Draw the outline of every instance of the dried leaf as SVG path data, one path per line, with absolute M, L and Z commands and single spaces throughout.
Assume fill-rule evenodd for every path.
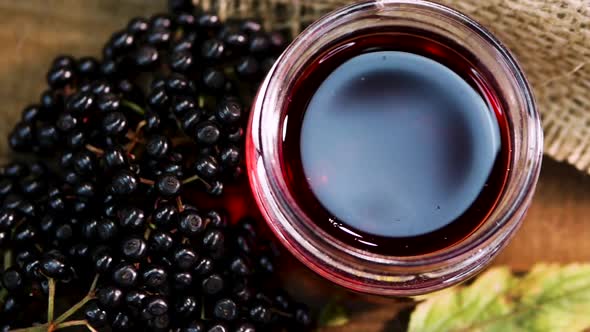
M 433 294 L 417 306 L 410 318 L 409 332 L 497 332 L 509 331 L 544 332 L 577 332 L 590 328 L 590 264 L 573 264 L 564 266 L 539 264 L 523 277 L 514 277 L 508 268 L 493 268 L 482 274 L 470 286 L 459 286 Z

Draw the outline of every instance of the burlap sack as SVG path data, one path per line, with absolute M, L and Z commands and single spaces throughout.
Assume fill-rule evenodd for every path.
M 494 32 L 514 53 L 521 63 L 534 89 L 539 109 L 542 115 L 545 138 L 545 153 L 559 161 L 566 160 L 581 170 L 590 173 L 590 0 L 440 0 L 440 1 L 471 16 Z M 269 27 L 278 28 L 285 28 L 295 33 L 324 13 L 353 1 L 339 0 L 199 0 L 204 7 L 218 10 L 223 17 L 244 16 L 257 16 L 265 19 Z

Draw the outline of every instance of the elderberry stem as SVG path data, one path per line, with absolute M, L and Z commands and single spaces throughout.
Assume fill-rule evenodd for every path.
M 21 328 L 12 330 L 9 331 L 11 332 L 46 332 L 50 330 L 50 328 L 47 323 L 42 325 L 34 326 L 25 328 Z
M 184 33 L 184 29 L 183 28 L 179 28 L 175 31 L 174 36 L 174 40 L 178 41 L 179 40 L 181 39 Z
M 141 129 L 147 124 L 146 120 L 141 120 L 138 124 L 132 137 L 130 137 L 130 132 L 128 132 L 126 136 L 132 141 L 128 144 L 128 145 L 126 150 L 128 154 L 132 154 L 131 153 L 136 146 L 139 141 L 139 137 Z
M 183 180 L 182 179 L 182 184 L 187 184 L 201 179 L 200 178 L 198 175 L 194 175 L 190 177 Z
M 272 312 L 277 314 L 277 315 L 289 318 L 293 318 L 293 315 L 279 310 L 277 309 L 272 308 L 271 311 Z
M 176 199 L 177 206 L 180 213 L 181 211 L 181 214 L 184 210 L 184 205 L 181 197 L 179 196 L 177 196 Z
M 177 146 L 189 144 L 194 144 L 194 141 L 188 137 L 186 136 L 179 136 L 181 137 L 176 137 L 171 139 L 171 142 L 173 146 Z
M 199 181 L 205 185 L 206 188 L 207 186 L 207 190 L 211 189 L 211 185 L 209 183 L 199 176 L 195 174 L 195 175 L 192 176 L 183 180 L 182 179 L 182 184 L 188 184 L 192 182 Z
M 0 291 L 0 302 L 2 302 L 8 293 L 7 289 L 3 288 L 1 288 Z
M 95 154 L 99 155 L 100 156 L 105 154 L 104 150 L 94 146 L 90 144 L 87 144 L 85 145 L 86 149 Z
M 149 227 L 147 227 L 144 233 L 144 239 L 147 241 L 148 240 L 151 233 L 151 228 Z
M 232 67 L 225 67 L 224 70 L 223 70 L 227 77 L 228 76 L 232 76 L 235 72 L 234 68 Z
M 87 295 L 94 295 L 96 288 L 98 282 L 99 276 L 97 273 L 94 278 L 88 293 Z
M 204 321 L 207 321 L 205 310 L 205 298 L 203 295 L 201 298 L 201 306 L 200 319 Z
M 194 175 L 190 177 L 183 180 L 182 181 L 182 185 L 187 184 L 195 181 L 199 181 L 203 183 L 208 189 L 211 188 L 211 185 L 203 179 L 197 175 Z
M 55 300 L 56 284 L 54 279 L 49 277 L 48 281 L 49 285 L 48 307 L 47 315 L 47 319 L 48 323 L 52 324 L 54 317 L 54 308 Z
M 83 307 L 86 303 L 95 298 L 95 291 L 99 276 L 98 273 L 95 277 L 88 293 L 81 301 L 77 303 L 64 313 L 57 318 L 54 323 L 55 325 L 59 325 Z
M 80 326 L 84 326 L 89 330 L 95 332 L 97 331 L 89 324 L 87 320 L 73 320 L 75 321 L 70 321 L 62 323 L 59 324 L 55 326 L 54 331 L 57 330 L 69 327 Z
M 137 134 L 133 131 L 132 130 L 128 130 L 128 131 L 126 134 L 126 138 L 133 142 L 140 143 L 145 143 L 145 141 L 139 138 Z
M 137 125 L 135 131 L 137 135 L 141 129 L 145 126 L 147 125 L 147 121 L 145 120 L 140 121 Z
M 136 113 L 140 115 L 145 115 L 145 110 L 141 107 L 135 103 L 132 102 L 128 100 L 122 100 L 121 103 L 124 106 L 128 108 Z
M 3 265 L 4 269 L 5 270 L 11 267 L 12 263 L 12 251 L 10 250 L 6 250 L 4 253 L 3 261 Z
M 94 294 L 92 295 L 86 295 L 81 301 L 77 303 L 73 306 L 67 311 L 63 314 L 58 317 L 55 321 L 55 324 L 59 325 L 61 323 L 71 316 L 83 307 L 86 303 L 95 298 Z
M 153 186 L 155 182 L 152 180 L 147 179 L 143 178 L 141 178 L 139 179 L 140 183 L 148 185 Z

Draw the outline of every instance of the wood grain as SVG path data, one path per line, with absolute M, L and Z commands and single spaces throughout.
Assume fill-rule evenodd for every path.
M 61 53 L 69 53 L 76 56 L 89 55 L 99 55 L 101 46 L 113 31 L 124 26 L 130 17 L 156 12 L 165 8 L 164 1 L 133 0 L 119 1 L 115 0 L 91 1 L 65 0 L 0 0 L 0 91 L 2 120 L 0 124 L 0 133 L 6 133 L 16 120 L 22 108 L 31 102 L 37 100 L 44 87 L 46 69 L 54 56 Z M 507 249 L 498 257 L 494 264 L 504 264 L 520 270 L 526 269 L 537 262 L 559 262 L 564 263 L 590 260 L 590 176 L 585 176 L 569 166 L 546 159 L 534 202 L 522 227 Z M 285 263 L 291 267 L 284 277 L 292 290 L 300 299 L 310 301 L 316 309 L 335 297 L 339 297 L 351 313 L 352 322 L 345 327 L 328 329 L 324 331 L 399 331 L 402 325 L 394 318 L 398 310 L 408 305 L 395 300 L 363 296 L 349 293 L 324 281 L 292 259 L 287 259 Z M 6 149 L 5 135 L 0 135 L 0 152 Z

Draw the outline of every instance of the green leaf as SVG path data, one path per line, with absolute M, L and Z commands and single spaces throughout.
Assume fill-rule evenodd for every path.
M 410 318 L 409 332 L 501 332 L 505 331 L 528 332 L 578 332 L 590 328 L 590 264 L 573 264 L 564 266 L 540 264 L 536 266 L 524 277 L 514 277 L 508 268 L 493 268 L 482 274 L 470 286 L 459 286 L 430 295 L 416 307 Z
M 349 321 L 348 315 L 345 309 L 335 301 L 329 303 L 322 309 L 318 318 L 318 323 L 320 327 L 334 327 L 346 325 Z

